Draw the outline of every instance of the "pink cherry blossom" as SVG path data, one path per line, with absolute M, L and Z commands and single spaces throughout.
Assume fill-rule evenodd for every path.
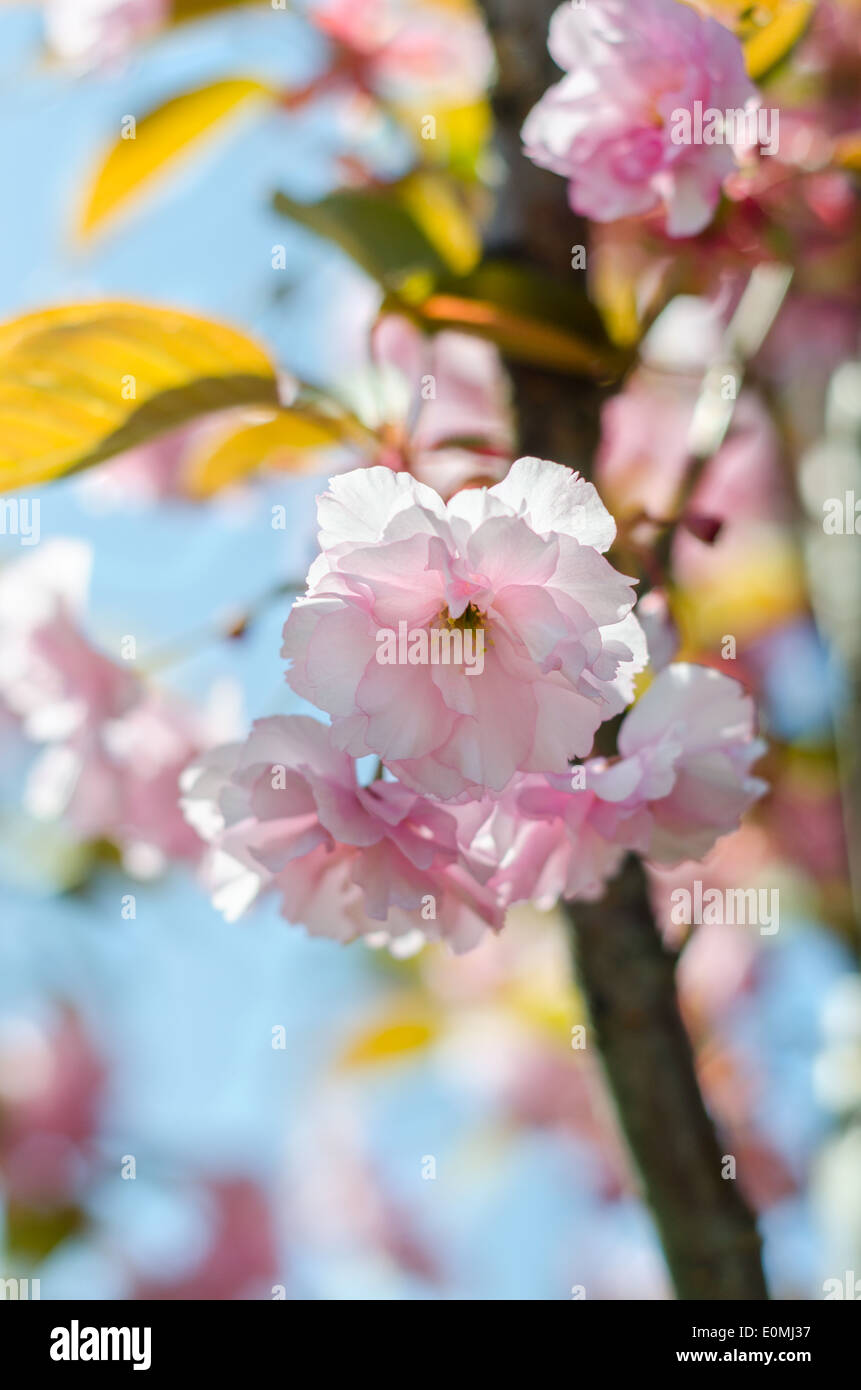
M 764 750 L 763 742 L 753 737 L 754 705 L 739 683 L 710 668 L 679 663 L 663 670 L 622 721 L 618 742 L 620 756 L 614 760 L 592 759 L 566 776 L 517 778 L 500 798 L 463 811 L 461 835 L 478 871 L 487 870 L 487 886 L 506 904 L 527 899 L 549 908 L 560 898 L 597 900 L 629 850 L 636 850 L 656 862 L 673 863 L 706 855 L 719 837 L 735 829 L 745 811 L 767 788 L 748 771 Z
M 196 1198 L 203 1196 L 209 1221 L 209 1238 L 190 1269 L 186 1263 L 177 1271 L 169 1263 L 157 1271 L 133 1271 L 133 1283 L 130 1296 L 136 1300 L 199 1301 L 253 1300 L 271 1297 L 273 1284 L 281 1272 L 274 1234 L 275 1219 L 272 1198 L 256 1180 L 243 1175 L 197 1176 L 194 1191 Z
M 84 475 L 80 484 L 95 502 L 117 505 L 145 505 L 168 500 L 187 498 L 186 465 L 194 444 L 200 439 L 205 423 L 195 421 L 172 430 L 150 442 L 126 451 L 100 468 Z
M 47 0 L 45 7 L 46 38 L 54 52 L 69 62 L 86 66 L 115 64 L 128 56 L 136 44 L 153 34 L 169 18 L 170 0 Z
M 675 516 L 677 499 L 691 464 L 689 438 L 700 381 L 641 367 L 622 391 L 605 404 L 602 414 L 602 438 L 596 462 L 596 480 L 618 516 L 631 516 L 641 511 L 659 521 Z M 743 391 L 736 403 L 730 435 L 705 468 L 690 499 L 690 508 L 698 514 L 729 522 L 786 515 L 786 494 L 780 467 L 777 435 L 766 410 L 755 395 Z
M 649 653 L 651 670 L 655 675 L 669 665 L 677 654 L 680 644 L 680 636 L 672 614 L 667 593 L 662 589 L 654 588 L 642 598 L 637 605 L 635 611 L 645 633 Z
M 53 540 L 0 572 L 0 633 L 4 658 L 0 668 L 0 694 L 9 709 L 22 721 L 26 736 L 37 740 L 54 739 L 123 714 L 137 698 L 138 684 L 135 675 L 99 653 L 85 637 L 81 627 L 91 569 L 91 552 L 85 544 L 70 540 Z
M 6 1019 L 0 1029 L 0 1169 L 6 1198 L 21 1204 L 45 1208 L 70 1205 L 78 1200 L 93 1171 L 100 1112 L 104 1096 L 105 1068 L 77 1015 L 64 1006 L 57 1019 L 45 1028 L 27 1019 Z
M 626 852 L 624 843 L 615 841 L 621 817 L 605 806 L 587 784 L 574 790 L 573 773 L 549 776 L 529 775 L 515 777 L 500 799 L 479 802 L 471 818 L 464 807 L 462 834 L 465 847 L 478 866 L 477 871 L 487 873 L 487 886 L 506 906 L 527 900 L 548 911 L 560 898 L 590 900 L 600 899 L 606 884 L 620 868 Z
M 669 236 L 690 236 L 700 231 L 709 223 L 719 199 L 723 181 L 737 165 L 732 145 L 720 143 L 706 145 L 675 143 L 672 137 L 674 111 L 693 111 L 695 102 L 720 111 L 744 109 L 758 97 L 746 74 L 741 44 L 727 28 L 677 0 L 590 0 L 586 5 L 564 4 L 552 15 L 548 49 L 566 76 L 547 91 L 528 116 L 522 132 L 526 154 L 536 163 L 569 179 L 569 201 L 573 211 L 603 223 L 664 208 Z
M 378 321 L 371 332 L 371 368 L 353 379 L 348 396 L 364 423 L 378 435 L 381 446 L 373 461 L 409 473 L 447 498 L 465 485 L 502 480 L 514 455 L 514 429 L 509 384 L 497 349 L 491 344 L 465 334 L 445 331 L 429 337 L 403 316 L 386 315 Z
M 488 927 L 499 929 L 503 917 L 495 899 L 473 876 L 458 843 L 458 824 L 452 811 L 386 779 L 360 787 L 352 760 L 335 746 L 328 727 L 306 716 L 278 716 L 257 721 L 245 743 L 216 748 L 191 765 L 182 777 L 183 807 L 189 820 L 214 849 L 207 870 L 215 904 L 232 920 L 266 889 L 280 895 L 282 916 L 315 934 L 347 942 L 362 935 L 377 944 L 413 937 L 444 938 L 458 951 L 471 947 Z
M 517 771 L 562 772 L 572 757 L 589 754 L 599 724 L 623 710 L 633 697 L 633 679 L 647 660 L 642 630 L 631 612 L 635 592 L 602 555 L 614 538 L 615 526 L 593 486 L 557 463 L 526 458 L 516 461 L 501 484 L 458 492 L 448 503 L 410 476 L 375 467 L 336 477 L 317 503 L 322 552 L 309 571 L 307 595 L 296 603 L 285 626 L 283 654 L 291 659 L 290 686 L 332 716 L 334 745 L 357 757 L 375 752 L 398 778 L 416 790 L 446 800 L 467 800 L 502 791 Z M 382 664 L 379 635 L 400 626 L 429 642 L 432 629 L 462 628 L 483 646 L 483 668 L 451 664 Z
M 79 840 L 105 839 L 124 848 L 128 868 L 150 873 L 166 858 L 197 858 L 201 845 L 178 809 L 178 774 L 211 739 L 208 713 L 198 714 L 176 697 L 151 689 L 135 669 L 103 653 L 92 643 L 82 626 L 90 566 L 90 550 L 76 541 L 47 541 L 39 550 L 0 572 L 0 636 L 4 657 L 0 670 L 0 697 L 32 742 L 47 745 L 30 768 L 25 795 L 26 808 L 40 819 L 62 819 Z
M 80 839 L 105 839 L 123 847 L 127 868 L 145 877 L 162 868 L 165 859 L 197 859 L 202 845 L 179 809 L 179 774 L 205 743 L 202 721 L 179 701 L 141 687 L 134 707 L 120 718 L 82 726 L 60 742 L 48 747 L 31 769 L 25 800 L 29 811 L 43 819 L 62 819 Z
M 750 768 L 766 750 L 763 741 L 754 737 L 755 711 L 753 702 L 738 682 L 711 668 L 679 662 L 663 670 L 622 722 L 618 740 L 619 760 L 602 768 L 595 762 L 590 767 L 587 780 L 602 801 L 610 802 L 617 811 L 639 817 L 645 828 L 629 838 L 632 845 L 657 862 L 674 863 L 706 855 L 719 837 L 736 828 L 745 810 L 768 789 L 764 782 L 750 774 Z
M 436 3 L 417 3 L 413 0 L 324 0 L 310 12 L 313 22 L 352 55 L 356 74 L 366 86 L 391 99 L 414 99 L 419 90 L 424 101 L 430 95 L 447 102 L 466 101 L 485 91 L 493 70 L 493 52 L 485 29 L 477 14 Z

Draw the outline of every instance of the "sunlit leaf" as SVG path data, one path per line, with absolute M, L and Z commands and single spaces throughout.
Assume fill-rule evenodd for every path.
M 856 131 L 839 136 L 835 142 L 832 159 L 834 164 L 845 169 L 861 173 L 861 131 Z
M 450 179 L 440 174 L 429 172 L 416 172 L 399 183 L 395 192 L 399 202 L 411 215 L 450 269 L 458 274 L 466 274 L 478 264 L 482 251 L 481 239 L 475 221 Z
M 637 279 L 618 264 L 618 259 L 611 256 L 606 256 L 599 259 L 594 257 L 591 281 L 593 296 L 608 332 L 614 342 L 623 347 L 630 347 L 637 343 L 641 335 L 641 326 L 637 292 Z
M 604 379 L 617 376 L 626 360 L 608 341 L 601 319 L 580 286 L 564 286 L 526 268 L 502 262 L 490 262 L 460 281 L 450 280 L 415 307 L 415 312 L 429 327 L 458 329 L 493 341 L 510 359 L 562 372 Z
M 596 348 L 559 328 L 487 302 L 441 294 L 430 296 L 421 307 L 421 316 L 429 326 L 463 331 L 492 341 L 506 355 L 513 360 L 566 373 L 602 378 L 615 375 L 617 370 L 614 360 Z
M 278 397 L 274 366 L 261 348 L 245 336 L 224 325 L 173 310 L 139 304 L 107 302 L 66 306 L 32 314 L 0 327 L 0 491 L 43 482 L 103 460 L 153 438 L 193 418 L 238 405 L 277 405 Z
M 227 124 L 273 95 L 272 90 L 258 81 L 234 79 L 222 81 L 179 95 L 137 120 L 131 138 L 118 138 L 102 161 L 85 194 L 78 222 L 79 235 L 87 238 L 147 193 L 167 174 L 174 172 L 179 162 L 198 151 L 203 143 L 224 132 Z
M 312 417 L 293 408 L 270 412 L 237 428 L 234 424 L 221 435 L 203 440 L 190 451 L 185 467 L 187 491 L 194 497 L 204 498 L 261 470 L 309 471 L 317 467 L 317 454 L 339 443 L 340 433 L 336 422 Z
M 797 554 L 790 540 L 776 532 L 760 534 L 754 547 L 739 555 L 738 563 L 727 567 L 707 581 L 677 592 L 674 596 L 673 614 L 681 633 L 682 647 L 679 659 L 685 660 L 697 652 L 719 647 L 724 635 L 731 630 L 740 643 L 754 640 L 769 630 L 793 620 L 803 611 L 806 600 L 804 577 Z
M 389 191 L 344 189 L 337 191 L 315 203 L 301 203 L 280 192 L 275 195 L 274 204 L 276 210 L 338 246 L 376 281 L 385 287 L 396 288 L 414 275 L 424 273 L 439 277 L 450 268 L 439 250 L 408 209 Z
M 467 179 L 474 179 L 479 171 L 481 161 L 489 142 L 493 127 L 492 109 L 488 98 L 481 98 L 464 105 L 436 108 L 432 114 L 432 125 L 427 124 L 429 115 L 424 102 L 418 105 L 397 105 L 393 110 L 400 124 L 414 139 L 423 165 L 445 168 L 448 172 Z
M 171 0 L 170 13 L 171 22 L 180 23 L 195 20 L 229 9 L 245 7 L 251 4 L 259 4 L 261 0 Z
M 761 81 L 774 69 L 782 63 L 805 32 L 815 9 L 815 4 L 808 0 L 791 0 L 791 3 L 781 3 L 774 7 L 774 16 L 749 37 L 744 40 L 745 61 L 749 75 L 754 81 Z
M 60 822 L 37 819 L 21 810 L 0 815 L 0 871 L 4 881 L 27 893 L 47 897 L 80 890 L 90 878 L 95 860 L 95 852 L 92 843 L 75 838 Z
M 5 1213 L 5 1247 L 9 1256 L 24 1259 L 28 1262 L 45 1259 L 53 1249 L 70 1236 L 80 1233 L 86 1227 L 86 1219 L 81 1209 L 73 1206 L 29 1206 L 16 1202 L 10 1202 Z
M 407 1017 L 400 1015 L 381 1022 L 376 1022 L 356 1035 L 342 1053 L 340 1063 L 342 1067 L 351 1069 L 389 1061 L 425 1049 L 437 1036 L 438 1026 L 427 1017 Z

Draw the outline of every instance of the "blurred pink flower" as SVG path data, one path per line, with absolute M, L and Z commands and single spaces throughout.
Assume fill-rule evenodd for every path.
M 606 1093 L 602 1090 L 599 1069 L 590 1060 L 570 1051 L 566 1054 L 556 1045 L 536 1044 L 520 1049 L 505 1099 L 513 1122 L 519 1126 L 534 1126 L 568 1134 L 578 1149 L 586 1148 L 592 1160 L 592 1169 L 586 1173 L 602 1200 L 614 1201 L 634 1191 L 629 1162 Z
M 153 34 L 169 17 L 171 0 L 45 0 L 45 28 L 48 44 L 58 56 L 69 62 L 86 66 L 116 64 L 131 54 L 136 44 Z
M 235 433 L 264 422 L 274 414 L 271 410 L 236 407 L 210 413 L 167 431 L 150 442 L 125 451 L 100 467 L 85 474 L 80 485 L 98 505 L 148 505 L 165 501 L 201 502 L 196 475 L 211 454 Z M 288 373 L 279 373 L 279 387 L 283 404 L 288 405 L 295 397 L 298 385 Z M 266 454 L 262 446 L 258 466 L 261 471 L 278 461 L 275 453 Z M 236 503 L 225 485 L 222 494 L 216 493 L 216 498 L 227 498 L 227 505 L 232 507 Z M 245 484 L 245 476 L 233 480 L 231 492 Z
M 812 445 L 820 438 L 830 380 L 841 362 L 855 357 L 861 329 L 861 286 L 842 285 L 837 293 L 804 293 L 796 291 L 789 295 L 758 357 L 756 367 L 779 388 L 798 454 L 807 446 Z
M 617 516 L 629 518 L 641 512 L 658 521 L 675 518 L 677 501 L 692 461 L 688 442 L 700 385 L 699 377 L 690 378 L 640 367 L 622 391 L 607 402 L 602 411 L 602 437 L 595 468 L 596 481 Z M 787 510 L 786 488 L 780 467 L 777 435 L 768 413 L 754 394 L 743 391 L 735 405 L 730 433 L 718 452 L 709 460 L 689 499 L 690 513 L 732 523 L 759 518 L 784 518 Z
M 376 944 L 420 933 L 428 939 L 444 938 L 457 950 L 469 949 L 488 927 L 499 929 L 503 919 L 495 898 L 474 879 L 459 846 L 455 814 L 396 783 L 381 779 L 364 788 L 358 784 L 352 759 L 335 747 L 330 728 L 307 716 L 259 719 L 245 743 L 214 749 L 190 766 L 182 777 L 183 807 L 189 820 L 215 850 L 207 868 L 215 904 L 230 920 L 236 917 L 266 888 L 279 893 L 283 917 L 305 926 L 310 933 L 346 942 L 365 935 Z
M 135 706 L 119 718 L 86 724 L 43 753 L 31 771 L 27 789 L 27 806 L 38 818 L 63 819 L 80 839 L 105 839 L 123 847 L 128 868 L 147 876 L 161 868 L 165 859 L 197 858 L 202 847 L 179 809 L 179 774 L 206 742 L 203 721 L 181 703 L 160 693 L 149 693 L 141 684 Z
M 0 573 L 0 636 L 4 658 L 0 668 L 0 695 L 30 740 L 49 745 L 31 768 L 26 791 L 27 808 L 40 819 L 63 819 L 79 839 L 106 839 L 125 848 L 130 866 L 151 873 L 164 857 L 196 857 L 201 846 L 178 810 L 178 773 L 211 739 L 206 715 L 199 715 L 180 700 L 151 690 L 133 667 L 116 662 L 93 646 L 81 626 L 90 567 L 89 548 L 73 541 L 52 541 Z
M 683 887 L 693 894 L 695 881 L 700 879 L 704 892 L 713 887 L 723 890 L 769 882 L 777 871 L 778 852 L 773 836 L 764 824 L 747 821 L 736 831 L 719 840 L 705 863 L 691 860 L 669 866 L 653 863 L 648 866 L 652 907 L 659 926 L 666 940 L 675 948 L 687 939 L 693 940 L 704 928 L 699 927 L 691 934 L 690 924 L 674 921 L 673 892 Z M 742 975 L 746 975 L 752 960 L 742 942 L 752 943 L 747 928 L 729 928 L 735 936 L 707 933 L 708 943 L 690 954 L 691 975 L 686 966 L 679 977 L 692 984 L 685 994 L 686 1005 L 699 1015 L 705 1013 L 711 1022 L 715 1013 L 744 991 Z M 698 970 L 692 970 L 695 961 L 699 965 L 712 947 L 718 952 L 725 949 L 727 969 L 718 969 L 715 961 Z M 732 952 L 748 961 L 743 969 L 729 963 Z M 780 789 L 778 782 L 771 792 L 769 812 Z M 689 957 L 686 946 L 684 960 Z
M 371 368 L 353 381 L 350 396 L 363 422 L 378 434 L 381 446 L 373 461 L 399 471 L 406 471 L 447 498 L 463 486 L 499 481 L 507 472 L 514 454 L 514 428 L 508 380 L 496 347 L 475 337 L 450 331 L 428 337 L 406 318 L 388 314 L 378 321 L 371 332 Z
M 313 23 L 351 54 L 353 73 L 362 85 L 390 99 L 427 100 L 429 94 L 447 102 L 467 101 L 485 91 L 493 72 L 493 51 L 478 12 L 428 0 L 324 0 L 309 12 Z
M 205 419 L 184 425 L 170 431 L 150 442 L 126 451 L 83 477 L 82 484 L 90 495 L 98 501 L 120 504 L 150 504 L 171 499 L 182 499 L 188 497 L 185 466 L 193 446 L 200 438 L 208 423 Z M 220 421 L 224 416 L 214 417 Z
M 522 133 L 526 154 L 536 163 L 569 179 L 569 201 L 573 211 L 603 223 L 664 207 L 669 236 L 692 236 L 707 226 L 717 205 L 723 181 L 737 165 L 731 144 L 683 144 L 672 141 L 673 113 L 678 110 L 693 111 L 695 102 L 721 111 L 742 109 L 757 101 L 757 92 L 747 77 L 741 44 L 727 28 L 677 0 L 590 0 L 587 5 L 564 4 L 552 15 L 548 49 L 566 77 L 549 89 L 526 119 Z
M 435 1251 L 436 1243 L 426 1236 L 412 1207 L 392 1193 L 390 1186 L 368 1149 L 367 1139 L 361 1129 L 361 1110 L 344 1103 L 343 1092 L 327 1095 L 321 1088 L 315 1097 L 315 1110 L 311 1124 L 293 1140 L 297 1149 L 292 1156 L 287 1220 L 298 1241 L 324 1255 L 339 1254 L 341 1258 L 390 1262 L 413 1277 L 441 1285 L 442 1273 Z
M 0 1030 L 0 1170 L 7 1199 L 30 1206 L 47 1207 L 70 1204 L 79 1199 L 90 1172 L 106 1073 L 76 1014 L 65 1008 L 54 1026 L 44 1029 L 25 1021 L 7 1020 Z
M 680 647 L 680 635 L 673 618 L 667 594 L 663 589 L 653 588 L 637 604 L 635 611 L 645 633 L 649 655 L 650 670 L 656 675 L 672 662 Z
M 279 1269 L 275 1238 L 275 1214 L 272 1203 L 259 1185 L 246 1176 L 209 1179 L 203 1187 L 211 1205 L 210 1243 L 192 1270 L 172 1276 L 169 1268 L 160 1276 L 148 1275 L 137 1278 L 130 1296 L 137 1300 L 204 1301 L 271 1298 L 275 1282 L 284 1283 L 284 1271 Z
M 91 567 L 91 552 L 85 544 L 69 540 L 52 540 L 0 572 L 0 634 L 4 657 L 0 669 L 0 694 L 9 709 L 21 720 L 27 736 L 39 740 L 59 738 L 83 728 L 122 715 L 138 697 L 138 683 L 133 671 L 124 670 L 92 647 L 78 626 L 85 607 Z

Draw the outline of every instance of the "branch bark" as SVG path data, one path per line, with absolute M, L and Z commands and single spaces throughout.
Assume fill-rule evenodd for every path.
M 722 1179 L 720 1147 L 697 1084 L 691 1047 L 676 1001 L 673 959 L 665 949 L 652 918 L 642 864 L 632 856 L 601 904 L 581 904 L 569 910 L 575 961 L 620 1119 L 654 1216 L 678 1297 L 686 1299 L 767 1299 L 755 1220 L 733 1181 Z M 557 276 L 571 275 L 571 244 L 586 243 L 585 230 L 568 209 L 563 179 L 535 167 L 522 156 L 519 133 L 524 118 L 544 90 L 561 76 L 546 51 L 549 18 L 558 0 L 485 0 L 484 7 L 501 68 L 494 100 L 498 139 L 510 173 L 490 239 L 493 248 Z M 554 459 L 587 472 L 598 435 L 602 393 L 591 383 L 512 365 L 522 452 Z
M 669 1271 L 679 1298 L 695 1300 L 762 1300 L 767 1298 L 755 1221 L 734 1180 L 722 1177 L 722 1153 L 699 1089 L 690 1042 L 678 1006 L 674 978 L 674 959 L 664 946 L 652 918 L 642 863 L 632 855 L 600 903 L 568 905 L 577 975 L 587 999 L 595 1036 L 617 1111 L 661 1239 Z

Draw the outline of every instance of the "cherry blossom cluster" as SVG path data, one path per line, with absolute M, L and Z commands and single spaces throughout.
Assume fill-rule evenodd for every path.
M 536 163 L 568 178 L 570 205 L 575 212 L 601 223 L 661 210 L 671 237 L 695 236 L 711 222 L 725 182 L 748 147 L 746 139 L 720 140 L 706 144 L 678 141 L 678 113 L 692 115 L 705 109 L 723 117 L 729 130 L 760 105 L 757 91 L 747 76 L 741 44 L 729 29 L 680 0 L 588 0 L 587 4 L 565 3 L 552 15 L 548 49 L 566 76 L 546 92 L 527 118 L 522 132 L 526 154 Z
M 191 764 L 182 777 L 184 813 L 211 848 L 205 868 L 215 903 L 233 919 L 267 889 L 278 894 L 285 919 L 344 942 L 360 936 L 407 951 L 420 940 L 440 938 L 462 951 L 502 924 L 507 906 L 526 899 L 548 907 L 561 898 L 597 898 L 630 850 L 666 864 L 704 855 L 765 789 L 750 772 L 763 747 L 754 736 L 754 707 L 737 682 L 710 668 L 672 663 L 659 672 L 620 723 L 616 757 L 594 756 L 595 734 L 629 707 L 649 658 L 631 583 L 605 559 L 616 528 L 593 485 L 556 462 L 522 457 L 499 484 L 457 491 L 448 501 L 409 474 L 375 466 L 336 476 L 318 500 L 320 553 L 284 626 L 284 650 L 291 689 L 329 716 L 327 724 L 303 714 L 260 719 L 244 742 L 214 748 Z M 442 627 L 484 632 L 486 656 L 481 670 L 424 662 L 380 663 L 377 634 L 405 623 L 412 633 Z
M 211 740 L 206 719 L 177 698 L 152 688 L 130 662 L 113 660 L 94 645 L 82 627 L 89 582 L 91 554 L 85 543 L 54 539 L 0 573 L 0 633 L 5 658 L 0 669 L 0 707 L 6 720 L 41 749 L 29 771 L 25 795 L 26 810 L 39 819 L 63 821 L 77 841 L 109 841 L 123 851 L 127 869 L 145 876 L 160 869 L 167 860 L 197 858 L 201 845 L 176 805 L 179 771 Z

